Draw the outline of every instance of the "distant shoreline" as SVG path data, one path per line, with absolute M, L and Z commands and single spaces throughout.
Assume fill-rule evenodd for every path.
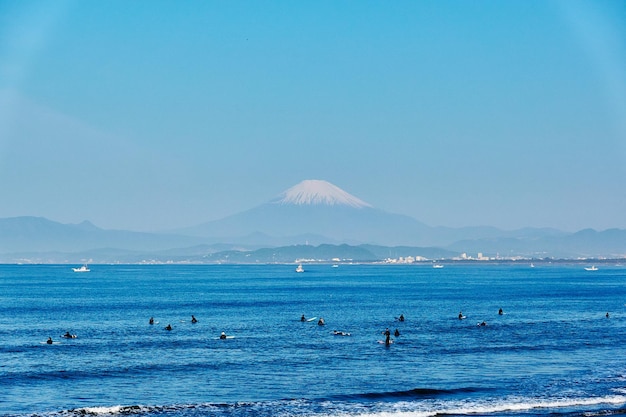
M 201 262 L 167 261 L 119 262 L 89 262 L 90 265 L 122 266 L 126 265 L 141 266 L 165 266 L 169 265 L 178 266 L 279 266 L 293 266 L 299 264 L 314 266 L 346 266 L 357 265 L 416 267 L 432 268 L 435 263 L 444 266 L 497 265 L 512 265 L 525 266 L 529 268 L 550 265 L 566 265 L 595 266 L 606 265 L 615 267 L 626 266 L 626 257 L 614 258 L 562 259 L 534 259 L 512 260 L 501 259 L 495 260 L 451 260 L 423 261 L 407 263 L 399 262 L 373 261 L 341 261 L 337 262 L 327 261 L 269 262 L 252 262 L 248 263 L 230 262 Z M 0 262 L 0 266 L 35 266 L 39 265 L 60 266 L 72 266 L 85 263 L 83 262 L 26 262 Z

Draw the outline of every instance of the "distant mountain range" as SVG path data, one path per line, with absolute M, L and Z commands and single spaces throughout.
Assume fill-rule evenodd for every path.
M 63 224 L 39 217 L 17 217 L 0 219 L 0 262 L 139 262 L 148 261 L 199 262 L 290 262 L 299 258 L 324 259 L 325 255 L 334 258 L 374 261 L 385 253 L 400 256 L 423 256 L 429 258 L 450 258 L 465 253 L 471 256 L 482 253 L 486 256 L 541 258 L 621 258 L 626 257 L 626 230 L 614 229 L 599 231 L 588 229 L 573 233 L 546 228 L 533 228 L 505 231 L 492 227 L 473 227 L 459 228 L 431 227 L 408 216 L 385 212 L 325 181 L 307 180 L 296 185 L 267 203 L 223 219 L 165 233 L 148 233 L 102 229 L 86 221 L 79 224 Z

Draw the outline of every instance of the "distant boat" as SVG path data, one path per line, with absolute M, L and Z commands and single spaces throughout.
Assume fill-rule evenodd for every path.
M 338 264 L 334 264 L 333 263 L 332 268 L 337 268 L 339 265 Z
M 72 268 L 74 272 L 90 272 L 90 270 L 86 264 L 78 268 Z
M 433 264 L 433 268 L 437 269 L 444 268 L 444 265 L 442 264 Z
M 304 267 L 303 269 L 302 264 L 299 264 L 297 268 L 294 270 L 299 273 L 304 272 Z
M 531 263 L 530 266 L 530 268 L 534 268 L 535 267 L 534 263 Z
M 585 270 L 588 271 L 596 271 L 599 269 L 595 266 L 591 266 L 593 267 L 586 267 Z

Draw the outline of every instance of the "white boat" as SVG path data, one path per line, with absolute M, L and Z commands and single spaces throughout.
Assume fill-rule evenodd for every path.
M 442 264 L 433 264 L 433 268 L 437 269 L 444 268 L 444 265 Z
M 599 269 L 595 266 L 591 266 L 593 267 L 586 267 L 585 270 L 588 271 L 596 271 Z
M 90 272 L 90 270 L 86 264 L 78 268 L 72 268 L 74 272 Z
M 339 265 L 338 264 L 334 264 L 333 263 L 332 268 L 338 268 Z
M 294 270 L 299 273 L 304 272 L 304 267 L 303 269 L 302 264 L 299 264 L 297 268 Z

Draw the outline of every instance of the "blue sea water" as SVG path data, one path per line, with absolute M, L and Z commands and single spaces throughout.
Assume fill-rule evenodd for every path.
M 0 415 L 9 416 L 233 416 L 540 416 L 557 415 L 584 416 L 626 414 L 626 267 L 606 265 L 591 273 L 579 265 L 491 264 L 449 265 L 439 270 L 423 265 L 340 265 L 305 265 L 306 272 L 297 274 L 292 265 L 219 266 L 215 265 L 92 265 L 90 273 L 75 273 L 66 265 L 0 265 Z M 390 346 L 380 345 L 385 328 L 401 333 Z M 327 325 L 299 321 L 301 316 L 323 318 Z M 60 338 L 66 331 L 78 336 L 73 340 Z M 334 336 L 333 330 L 348 332 L 350 336 Z M 221 331 L 235 338 L 219 340 Z M 44 343 L 49 336 L 56 342 L 51 345 Z M 457 319 L 460 310 L 467 318 Z M 395 319 L 403 313 L 405 322 Z

